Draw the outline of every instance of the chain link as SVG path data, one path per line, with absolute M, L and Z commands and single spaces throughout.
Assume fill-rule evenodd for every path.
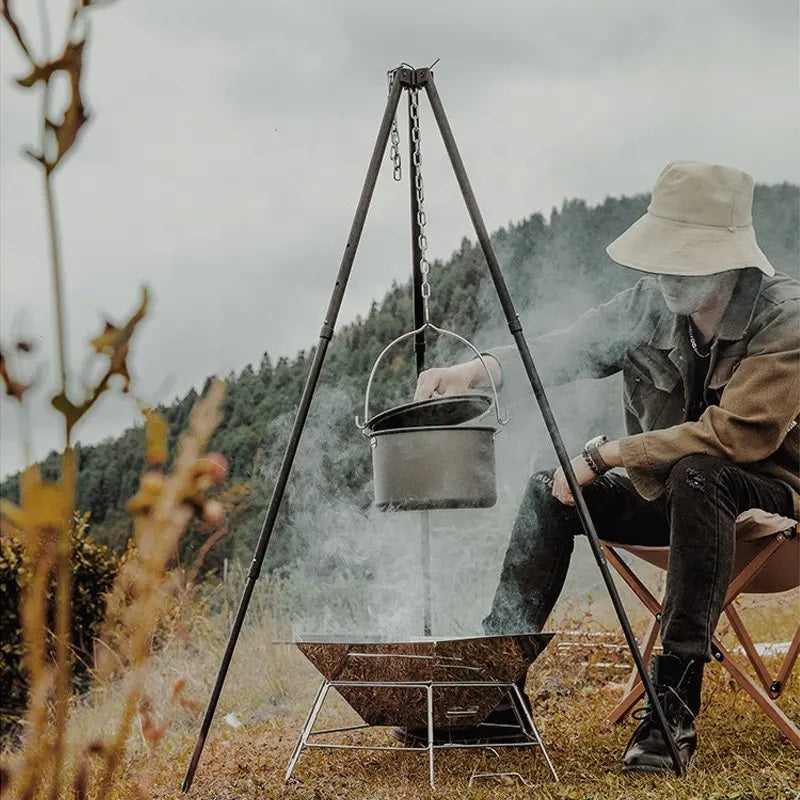
M 415 169 L 415 186 L 417 205 L 417 223 L 419 228 L 418 245 L 420 254 L 419 261 L 419 267 L 422 279 L 421 292 L 423 303 L 424 321 L 429 323 L 429 301 L 431 293 L 431 285 L 429 280 L 430 264 L 426 256 L 428 244 L 425 229 L 427 220 L 424 208 L 424 200 L 425 200 L 421 158 L 418 94 L 418 89 L 412 88 L 410 92 L 410 111 L 412 123 L 411 134 L 413 149 L 413 161 Z
M 400 181 L 402 177 L 402 171 L 400 149 L 400 138 L 397 123 L 397 116 L 396 113 L 392 122 L 390 139 L 391 143 L 390 158 L 393 164 L 393 180 Z M 391 93 L 396 74 L 396 70 L 390 70 L 387 74 L 389 95 Z

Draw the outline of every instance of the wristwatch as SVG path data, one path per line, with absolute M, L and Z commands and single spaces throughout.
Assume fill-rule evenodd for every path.
M 600 445 L 608 441 L 608 438 L 604 435 L 600 435 L 591 439 L 585 444 L 581 454 L 584 460 L 596 475 L 602 475 L 612 468 L 607 464 L 600 454 L 599 449 Z

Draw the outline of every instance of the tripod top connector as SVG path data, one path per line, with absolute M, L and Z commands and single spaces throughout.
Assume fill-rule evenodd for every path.
M 402 64 L 393 70 L 390 70 L 390 74 L 393 74 L 394 79 L 399 80 L 401 86 L 405 88 L 421 88 L 427 85 L 432 73 L 430 68 L 424 68 L 416 69 L 406 64 Z

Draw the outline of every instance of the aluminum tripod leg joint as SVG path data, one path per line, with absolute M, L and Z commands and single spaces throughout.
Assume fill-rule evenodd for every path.
M 424 68 L 416 69 L 406 65 L 402 65 L 393 70 L 394 80 L 399 80 L 400 84 L 403 88 L 421 88 L 425 86 L 433 74 L 429 68 Z

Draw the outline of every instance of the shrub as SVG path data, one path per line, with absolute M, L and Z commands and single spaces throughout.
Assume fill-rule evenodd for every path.
M 72 591 L 72 622 L 71 629 L 73 657 L 71 676 L 73 687 L 79 691 L 87 688 L 93 661 L 93 642 L 100 631 L 105 613 L 106 597 L 120 568 L 120 560 L 111 549 L 94 541 L 88 533 L 88 514 L 73 517 L 71 535 L 73 572 Z M 32 573 L 30 564 L 26 563 L 23 546 L 18 538 L 0 537 L 0 604 L 4 612 L 0 616 L 0 735 L 4 738 L 13 732 L 25 709 L 29 682 L 24 663 L 20 615 L 20 599 Z M 55 575 L 48 590 L 49 650 L 54 651 L 53 623 L 55 608 Z

